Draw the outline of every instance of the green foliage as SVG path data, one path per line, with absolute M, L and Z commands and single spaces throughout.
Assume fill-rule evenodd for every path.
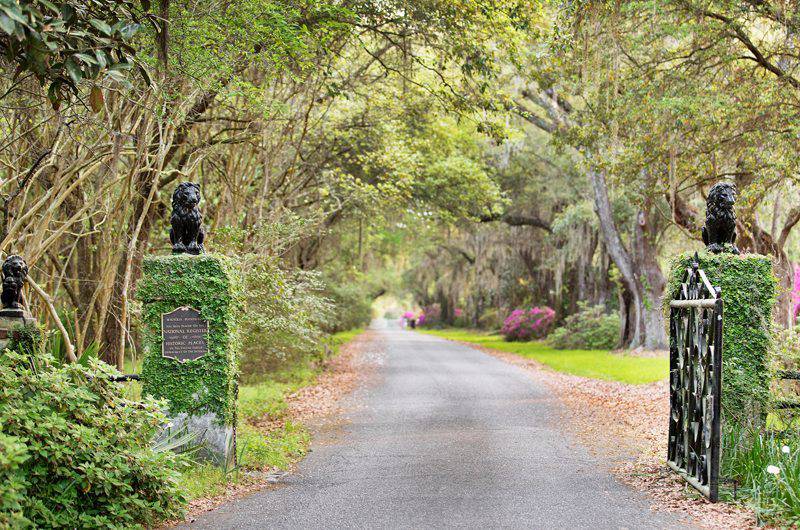
M 334 313 L 331 324 L 327 327 L 329 332 L 336 333 L 362 327 L 369 323 L 372 317 L 372 298 L 365 284 L 353 281 L 349 282 L 345 281 L 340 282 L 332 279 L 327 281 L 327 287 L 326 294 L 333 303 Z
M 419 87 L 409 89 L 396 85 L 391 85 L 362 100 L 358 100 L 335 120 L 330 121 L 331 139 L 336 149 L 344 153 L 331 169 L 336 179 L 326 191 L 327 201 L 334 205 L 346 197 L 361 210 L 379 218 L 391 212 L 404 212 L 410 207 L 447 222 L 488 217 L 500 211 L 504 203 L 501 191 L 493 178 L 493 172 L 483 155 L 485 139 L 471 122 L 459 122 L 431 108 L 430 93 Z
M 222 256 L 207 254 L 199 256 L 182 255 L 172 256 L 148 256 L 143 262 L 143 277 L 139 285 L 137 295 L 143 302 L 142 320 L 144 325 L 142 335 L 145 353 L 142 371 L 143 394 L 167 399 L 170 414 L 186 413 L 193 415 L 213 412 L 222 424 L 232 425 L 236 402 L 235 398 L 239 345 L 238 320 L 241 309 L 241 287 L 236 269 L 230 260 Z M 182 362 L 162 356 L 162 338 L 161 315 L 182 306 L 188 306 L 199 310 L 202 318 L 209 322 L 208 354 L 194 361 Z
M 242 278 L 244 311 L 247 317 L 240 321 L 243 345 L 241 369 L 244 381 L 255 381 L 275 370 L 280 370 L 283 364 L 304 360 L 309 355 L 317 354 L 321 349 L 326 330 L 333 322 L 334 306 L 326 294 L 326 283 L 319 271 L 307 271 L 290 267 L 279 256 L 300 238 L 309 220 L 291 218 L 283 222 L 245 229 L 228 227 L 218 233 L 214 241 L 215 249 L 229 256 Z
M 18 67 L 15 76 L 24 71 L 32 72 L 42 85 L 48 85 L 48 96 L 52 104 L 57 107 L 61 101 L 76 93 L 82 79 L 94 79 L 103 72 L 113 79 L 126 82 L 125 71 L 136 65 L 135 52 L 129 42 L 140 26 L 135 21 L 135 3 L 129 0 L 106 0 L 58 1 L 36 0 L 30 1 L 0 0 L 0 46 L 7 60 Z
M 584 303 L 579 303 L 579 311 L 565 318 L 563 325 L 552 332 L 548 338 L 548 343 L 557 349 L 575 349 L 606 350 L 613 349 L 618 343 L 619 339 L 620 319 L 618 314 L 606 314 L 604 306 L 600 305 L 589 307 Z
M 179 480 L 180 489 L 183 491 L 188 500 L 218 496 L 224 493 L 229 476 L 228 472 L 220 466 L 209 463 L 198 463 L 185 470 Z
M 299 358 L 319 351 L 325 328 L 331 320 L 332 305 L 323 292 L 324 286 L 319 273 L 313 271 L 287 270 L 279 266 L 276 259 L 260 259 L 252 255 L 235 258 L 243 277 L 245 285 L 245 308 L 248 318 L 243 321 L 244 356 L 242 370 L 247 377 L 265 373 L 290 358 Z
M 480 328 L 493 331 L 499 330 L 502 327 L 504 319 L 504 312 L 497 308 L 489 308 L 482 313 L 478 321 Z
M 239 461 L 241 465 L 249 469 L 269 469 L 273 468 L 288 469 L 291 464 L 306 454 L 310 439 L 310 435 L 305 427 L 287 420 L 281 426 L 266 434 L 258 428 L 248 424 L 241 424 L 238 429 L 237 447 L 239 451 Z
M 762 423 L 768 410 L 770 377 L 769 363 L 772 346 L 772 313 L 776 298 L 776 279 L 773 272 L 771 260 L 767 257 L 753 254 L 739 256 L 730 254 L 711 254 L 702 251 L 699 255 L 699 264 L 713 286 L 721 289 L 723 304 L 723 380 L 722 399 L 723 419 L 726 423 Z M 679 256 L 673 262 L 664 301 L 667 316 L 669 300 L 677 293 L 686 270 L 692 263 L 695 255 L 687 253 Z
M 511 353 L 535 360 L 557 371 L 571 374 L 583 377 L 621 382 L 631 384 L 643 384 L 661 380 L 668 376 L 668 358 L 646 358 L 614 354 L 606 351 L 590 350 L 557 350 L 541 342 L 506 342 L 501 335 L 490 335 L 473 331 L 438 330 L 422 332 L 453 340 L 472 343 L 480 346 Z
M 12 328 L 7 348 L 30 357 L 34 357 L 44 352 L 45 342 L 46 335 L 42 326 L 35 324 L 17 325 Z
M 347 31 L 346 23 L 352 19 L 352 12 L 336 3 L 321 0 L 311 3 L 295 2 L 291 0 L 237 0 L 223 4 L 202 0 L 195 3 L 172 2 L 170 8 L 171 68 L 180 71 L 188 78 L 202 79 L 207 83 L 232 78 L 237 91 L 253 101 L 264 95 L 243 74 L 245 64 L 269 72 L 292 71 L 297 75 L 314 65 L 315 53 L 320 46 L 330 45 L 330 39 L 343 37 Z
M 23 528 L 32 524 L 23 514 L 26 504 L 26 480 L 23 466 L 30 457 L 26 447 L 18 437 L 0 433 L 0 528 Z
M 721 476 L 737 480 L 739 495 L 749 496 L 751 506 L 755 509 L 760 523 L 774 524 L 783 527 L 793 527 L 800 524 L 800 437 L 796 431 L 782 434 L 748 430 L 736 425 L 728 425 L 724 431 L 723 436 L 724 455 L 720 472 Z M 720 493 L 723 498 L 732 498 L 732 492 L 728 490 Z
M 179 457 L 168 451 L 159 451 L 150 447 L 156 432 L 166 421 L 157 402 L 149 398 L 136 403 L 125 399 L 120 384 L 108 381 L 117 372 L 95 359 L 86 366 L 78 364 L 58 366 L 50 355 L 42 354 L 36 359 L 8 350 L 0 356 L 0 524 L 14 527 L 127 528 L 139 525 L 152 526 L 163 520 L 182 516 L 184 499 L 177 485 Z

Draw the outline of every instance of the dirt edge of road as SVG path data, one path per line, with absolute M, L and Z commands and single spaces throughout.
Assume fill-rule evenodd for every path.
M 367 386 L 372 379 L 379 361 L 379 354 L 383 349 L 379 335 L 375 331 L 367 330 L 340 347 L 339 354 L 327 361 L 323 372 L 317 377 L 315 384 L 304 387 L 285 398 L 288 404 L 287 416 L 281 422 L 288 420 L 309 426 L 315 436 L 319 430 L 323 438 L 336 432 L 340 414 L 343 410 L 343 399 L 358 389 Z M 270 488 L 279 488 L 281 479 L 295 471 L 295 467 L 302 457 L 287 470 L 274 469 L 242 472 L 237 483 L 229 483 L 223 493 L 212 497 L 197 499 L 190 502 L 185 520 L 171 522 L 167 527 L 190 523 L 200 514 L 210 511 L 224 503 Z M 266 433 L 280 425 L 276 421 L 265 421 L 257 426 Z

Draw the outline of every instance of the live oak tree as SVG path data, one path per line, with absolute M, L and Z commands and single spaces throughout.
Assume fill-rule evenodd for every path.
M 493 186 L 477 164 L 450 147 L 435 153 L 423 145 L 410 145 L 410 154 L 445 158 L 413 173 L 407 187 L 398 185 L 374 166 L 358 177 L 368 152 L 378 153 L 408 132 L 379 139 L 386 147 L 367 148 L 347 136 L 364 125 L 359 120 L 381 122 L 376 108 L 360 109 L 356 102 L 382 90 L 422 92 L 430 108 L 466 114 L 473 104 L 460 90 L 468 85 L 480 91 L 481 76 L 492 69 L 492 39 L 525 18 L 516 2 L 499 2 L 490 8 L 469 0 L 447 5 L 434 2 L 275 2 L 255 0 L 224 2 L 162 0 L 155 2 L 30 2 L 20 16 L 13 2 L 6 5 L 0 28 L 11 33 L 3 43 L 7 61 L 3 69 L 2 185 L 5 197 L 2 251 L 25 253 L 39 282 L 54 296 L 79 352 L 98 343 L 106 359 L 122 366 L 124 346 L 136 346 L 130 331 L 129 293 L 138 278 L 143 253 L 162 249 L 171 188 L 178 180 L 200 181 L 207 199 L 204 207 L 212 232 L 227 227 L 258 227 L 299 217 L 307 220 L 303 234 L 286 253 L 285 267 L 318 265 L 318 247 L 366 194 L 383 199 L 382 191 L 401 190 L 384 196 L 391 203 L 431 204 L 434 209 L 460 205 L 437 182 L 459 189 L 462 181 L 475 190 L 476 213 L 491 213 Z M 83 31 L 83 40 L 58 39 L 61 31 Z M 120 76 L 130 65 L 148 75 Z M 343 156 L 349 152 L 362 158 L 349 164 Z M 46 28 L 44 56 L 37 44 Z M 465 44 L 464 33 L 474 36 Z

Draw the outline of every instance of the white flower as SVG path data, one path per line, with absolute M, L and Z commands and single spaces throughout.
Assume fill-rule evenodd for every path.
M 782 447 L 782 451 L 784 454 L 788 454 L 790 453 L 790 449 L 789 446 L 785 445 Z
M 777 476 L 780 472 L 780 468 L 776 466 L 772 465 L 768 465 L 770 466 L 767 466 L 766 471 L 769 473 Z
M 166 428 L 172 428 L 173 426 L 173 422 L 169 422 L 168 424 L 167 422 Z

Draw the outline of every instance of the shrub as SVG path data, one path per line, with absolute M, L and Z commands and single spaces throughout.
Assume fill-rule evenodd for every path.
M 470 322 L 468 316 L 467 318 L 466 312 L 459 308 L 454 309 L 454 319 L 453 326 L 459 328 L 464 328 L 469 327 Z
M 800 370 L 800 330 L 796 327 L 777 331 L 772 345 L 770 369 L 773 375 L 771 379 L 771 399 L 776 400 L 783 400 L 796 402 L 800 401 L 800 381 L 779 378 L 777 372 L 784 370 L 795 371 Z M 776 418 L 787 419 L 792 423 L 797 415 L 797 409 L 779 409 L 771 411 Z
M 601 305 L 589 307 L 585 304 L 580 304 L 578 312 L 566 318 L 562 326 L 554 330 L 548 340 L 555 349 L 613 349 L 619 341 L 620 319 L 618 315 L 605 313 L 605 308 Z
M 424 325 L 430 328 L 436 328 L 441 326 L 441 306 L 438 304 L 433 304 L 424 307 L 420 315 L 417 320 L 417 325 L 420 326 Z
M 249 227 L 245 229 L 226 227 L 219 229 L 211 243 L 215 251 L 233 258 L 244 283 L 244 318 L 240 319 L 242 344 L 241 374 L 243 381 L 261 381 L 264 376 L 307 357 L 319 355 L 329 328 L 341 325 L 335 321 L 332 295 L 327 292 L 328 286 L 336 283 L 325 278 L 317 271 L 306 271 L 288 267 L 280 257 L 304 232 L 304 221 L 296 219 L 290 221 Z M 253 248 L 265 250 L 260 253 L 253 253 Z
M 372 317 L 372 299 L 365 286 L 355 282 L 340 281 L 332 279 L 326 279 L 327 287 L 325 294 L 333 303 L 333 312 L 332 325 L 327 326 L 327 332 L 334 333 L 362 327 L 368 324 Z
M 499 330 L 503 324 L 503 319 L 500 310 L 495 308 L 491 308 L 484 311 L 478 319 L 478 324 L 481 329 L 494 330 Z
M 122 385 L 108 381 L 114 370 L 98 360 L 89 360 L 86 366 L 76 364 L 57 366 L 51 356 L 43 354 L 34 362 L 27 356 L 8 350 L 0 355 L 0 514 L 0 527 L 126 528 L 140 525 L 151 526 L 163 520 L 182 516 L 185 500 L 177 486 L 180 457 L 169 451 L 155 449 L 150 445 L 157 431 L 166 420 L 155 400 L 132 402 L 124 398 Z
M 527 341 L 545 337 L 553 323 L 555 315 L 554 310 L 546 306 L 542 307 L 535 307 L 528 310 L 518 309 L 513 311 L 505 320 L 501 332 L 507 341 Z
M 0 528 L 16 528 L 30 526 L 30 521 L 23 514 L 23 507 L 25 500 L 25 482 L 21 467 L 29 457 L 26 447 L 17 438 L 0 433 Z

